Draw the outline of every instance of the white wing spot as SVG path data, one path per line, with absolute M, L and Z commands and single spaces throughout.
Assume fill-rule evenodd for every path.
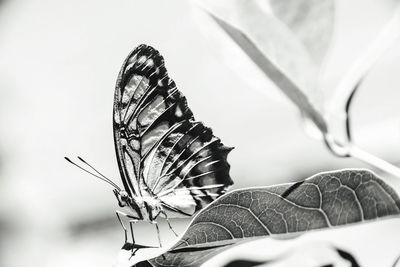
M 140 144 L 138 140 L 134 139 L 130 141 L 130 144 L 133 149 L 137 151 L 138 150 L 140 149 Z
M 144 56 L 142 56 L 137 60 L 138 64 L 143 64 L 145 61 L 146 63 L 147 57 L 143 55 Z
M 183 113 L 180 107 L 178 105 L 175 112 L 175 116 L 178 118 L 180 118 L 183 114 Z
M 154 65 L 154 63 L 153 59 L 148 59 L 148 60 L 145 67 L 150 67 L 151 69 Z

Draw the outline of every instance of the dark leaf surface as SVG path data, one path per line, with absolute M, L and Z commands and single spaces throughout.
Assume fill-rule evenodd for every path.
M 400 199 L 394 190 L 368 170 L 342 170 L 318 174 L 298 183 L 291 183 L 273 186 L 236 190 L 216 200 L 194 218 L 181 240 L 166 253 L 149 261 L 153 266 L 197 266 L 212 256 L 228 247 L 232 244 L 255 237 L 276 234 L 293 233 L 371 220 L 386 216 L 396 215 L 400 214 Z

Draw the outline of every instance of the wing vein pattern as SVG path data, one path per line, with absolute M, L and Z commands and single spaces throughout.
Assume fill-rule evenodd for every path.
M 129 54 L 123 65 L 119 74 L 115 91 L 113 121 L 115 148 L 120 171 L 124 187 L 130 196 L 150 196 L 159 198 L 166 210 L 182 215 L 189 216 L 224 193 L 233 182 L 229 174 L 230 166 L 227 161 L 227 155 L 233 149 L 223 145 L 218 137 L 213 135 L 212 130 L 200 122 L 195 120 L 192 112 L 188 107 L 186 99 L 176 86 L 174 81 L 168 76 L 163 58 L 158 51 L 148 45 L 140 45 Z

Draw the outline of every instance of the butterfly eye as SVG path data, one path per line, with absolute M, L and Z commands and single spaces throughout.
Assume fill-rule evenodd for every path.
M 122 191 L 113 190 L 114 194 L 116 197 L 118 201 L 118 205 L 121 207 L 125 207 L 127 204 L 129 200 L 129 196 L 126 191 L 120 190 Z
M 121 200 L 126 201 L 128 199 L 128 195 L 126 191 L 120 191 L 119 194 L 121 198 Z

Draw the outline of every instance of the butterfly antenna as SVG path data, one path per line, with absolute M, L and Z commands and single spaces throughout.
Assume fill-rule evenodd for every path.
M 117 185 L 107 178 L 105 178 L 101 176 L 97 175 L 86 169 L 77 164 L 67 157 L 64 157 L 64 159 L 68 161 L 71 164 L 91 175 L 104 181 L 114 187 L 118 190 L 120 191 L 121 190 Z
M 121 190 L 113 181 L 104 175 L 95 168 L 90 164 L 86 161 L 80 157 L 78 156 L 77 158 L 89 167 L 99 175 L 102 177 L 115 187 L 119 190 Z

